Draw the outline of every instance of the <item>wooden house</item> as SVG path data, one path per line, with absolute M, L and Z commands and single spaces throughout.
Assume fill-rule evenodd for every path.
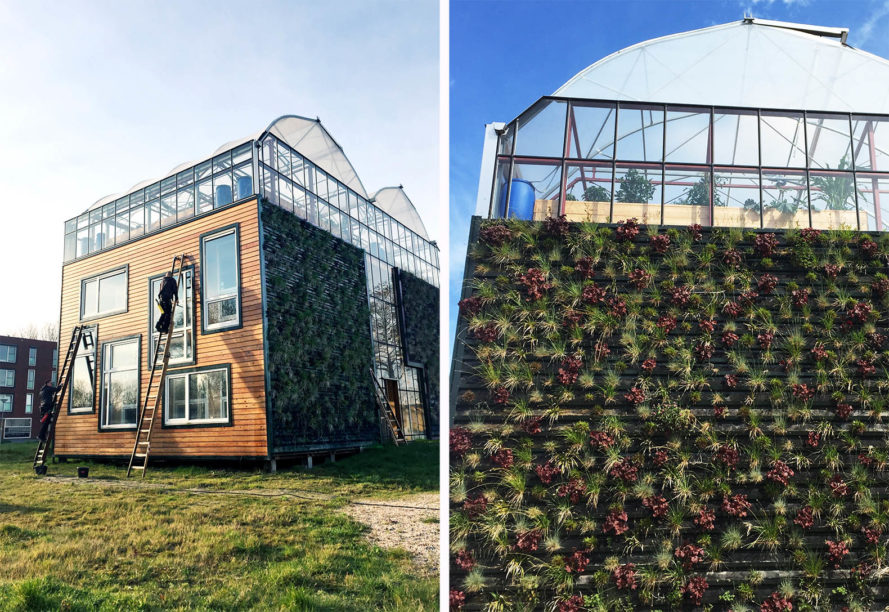
M 385 390 L 407 440 L 438 436 L 438 249 L 402 188 L 385 188 L 369 196 L 344 152 L 319 121 L 289 115 L 275 120 L 263 131 L 221 147 L 210 157 L 178 166 L 162 179 L 140 183 L 121 195 L 103 198 L 82 214 L 66 222 L 60 327 L 63 344 L 75 326 L 86 325 L 56 428 L 55 455 L 62 457 L 128 457 L 132 451 L 140 402 L 144 402 L 159 314 L 154 297 L 174 256 L 185 254 L 184 275 L 170 340 L 171 356 L 151 439 L 151 458 L 275 460 L 283 456 L 321 454 L 373 444 L 386 436 L 374 398 L 374 384 Z

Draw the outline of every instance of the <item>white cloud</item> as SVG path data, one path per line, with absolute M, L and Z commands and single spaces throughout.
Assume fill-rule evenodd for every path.
M 877 7 L 858 28 L 854 31 L 856 45 L 862 45 L 870 39 L 878 22 L 889 14 L 889 0 L 887 0 Z

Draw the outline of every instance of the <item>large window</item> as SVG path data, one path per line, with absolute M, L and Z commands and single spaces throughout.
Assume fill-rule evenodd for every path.
M 203 237 L 201 242 L 202 288 L 202 312 L 203 330 L 213 331 L 240 326 L 239 251 L 238 227 L 234 227 Z
M 17 347 L 9 345 L 4 345 L 0 344 L 0 362 L 15 363 L 17 355 Z
M 139 399 L 139 337 L 107 343 L 103 345 L 102 376 L 102 428 L 128 428 L 136 425 Z
M 3 423 L 3 439 L 26 439 L 31 437 L 32 418 L 6 418 Z
M 13 406 L 13 394 L 0 394 L 0 412 L 12 412 Z
M 29 352 L 28 365 L 32 367 L 36 366 L 37 353 L 37 349 L 34 347 L 30 347 Z
M 83 280 L 81 284 L 81 319 L 103 316 L 127 311 L 127 269 L 123 268 Z
M 165 409 L 164 419 L 165 425 L 183 425 L 226 424 L 230 423 L 229 388 L 229 371 L 227 367 L 217 368 L 213 367 L 191 372 L 169 373 L 166 378 Z
M 15 371 L 10 369 L 0 369 L 0 387 L 14 387 L 15 383 Z
M 74 362 L 71 376 L 69 402 L 69 412 L 74 413 L 92 412 L 94 409 L 96 356 L 95 352 L 96 332 L 95 327 L 84 330 L 78 350 L 77 357 Z
M 179 287 L 179 304 L 174 313 L 174 324 L 173 331 L 170 337 L 170 364 L 177 364 L 189 363 L 193 361 L 194 351 L 193 292 L 193 269 L 186 269 L 183 273 L 183 287 Z M 153 299 L 158 295 L 163 278 L 159 276 L 150 280 L 150 300 L 151 298 L 149 317 L 151 339 L 148 351 L 149 363 L 154 359 L 154 351 L 158 335 L 154 325 L 160 313 Z

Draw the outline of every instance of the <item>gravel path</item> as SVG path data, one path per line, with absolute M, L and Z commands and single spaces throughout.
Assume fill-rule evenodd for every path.
M 409 552 L 423 572 L 428 575 L 437 575 L 439 567 L 439 513 L 440 499 L 438 493 L 424 493 L 404 497 L 393 501 L 361 500 L 348 506 L 344 509 L 350 517 L 370 527 L 368 540 L 381 547 L 388 548 L 400 548 Z

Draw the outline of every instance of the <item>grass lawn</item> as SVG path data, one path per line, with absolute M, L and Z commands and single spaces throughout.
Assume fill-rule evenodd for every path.
M 438 491 L 438 443 L 416 442 L 405 446 L 376 448 L 332 464 L 283 471 L 273 475 L 256 470 L 226 470 L 191 467 L 150 467 L 144 482 L 163 485 L 159 488 L 104 486 L 100 483 L 52 482 L 34 475 L 31 465 L 35 444 L 0 444 L 0 610 L 102 610 L 223 609 L 300 610 L 438 610 L 438 577 L 423 575 L 404 552 L 380 549 L 362 539 L 366 528 L 337 511 L 351 498 L 391 499 L 405 494 Z M 125 467 L 85 462 L 49 464 L 49 476 L 75 476 L 77 465 L 90 466 L 90 480 L 125 481 Z M 192 488 L 213 491 L 253 490 L 269 497 L 188 492 Z M 330 499 L 303 499 L 299 492 L 326 494 Z M 292 495 L 272 495 L 286 490 Z

